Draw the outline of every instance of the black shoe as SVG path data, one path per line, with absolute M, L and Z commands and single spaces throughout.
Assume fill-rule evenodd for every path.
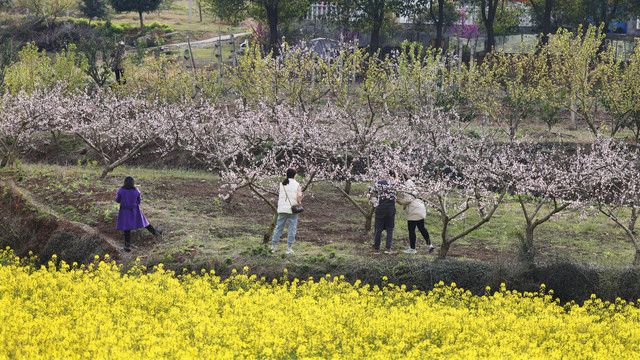
M 120 251 L 125 252 L 131 252 L 131 249 L 129 247 L 125 247 L 120 249 L 122 250 Z
M 156 236 L 162 236 L 162 235 L 164 231 L 162 228 L 158 228 L 157 230 L 156 228 Z

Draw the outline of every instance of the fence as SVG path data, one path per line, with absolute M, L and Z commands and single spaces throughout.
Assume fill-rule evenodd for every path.
M 322 1 L 317 3 L 310 5 L 310 11 L 306 14 L 305 20 L 315 21 L 316 20 L 321 20 L 331 15 L 336 14 L 337 10 L 337 5 Z

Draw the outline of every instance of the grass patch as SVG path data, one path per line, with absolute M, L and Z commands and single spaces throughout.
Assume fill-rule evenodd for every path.
M 114 230 L 119 206 L 113 200 L 125 176 L 133 176 L 142 194 L 142 210 L 153 225 L 166 230 L 162 238 L 153 237 L 145 229 L 134 232 L 133 238 L 136 254 L 150 264 L 167 261 L 173 264 L 201 264 L 228 258 L 235 264 L 249 258 L 264 257 L 284 267 L 289 261 L 312 265 L 372 258 L 371 246 L 373 233 L 363 233 L 364 217 L 331 186 L 320 183 L 313 187 L 313 194 L 305 194 L 305 205 L 309 209 L 300 217 L 294 256 L 285 256 L 286 230 L 275 254 L 265 254 L 261 239 L 272 217 L 268 207 L 249 193 L 238 193 L 230 205 L 219 199 L 219 178 L 215 173 L 199 170 L 155 169 L 120 167 L 103 179 L 99 178 L 99 168 L 90 162 L 83 165 L 67 166 L 35 164 L 22 164 L 22 180 L 18 184 L 67 219 L 89 224 L 118 242 L 122 240 L 122 232 Z M 572 211 L 559 215 L 536 229 L 535 240 L 541 262 L 562 259 L 578 262 L 589 262 L 607 265 L 624 265 L 632 263 L 634 251 L 622 232 L 602 215 L 594 214 L 584 219 Z M 512 262 L 517 260 L 519 243 L 517 232 L 524 232 L 524 221 L 518 204 L 512 201 L 504 204 L 489 223 L 453 244 L 449 256 L 455 258 Z M 409 246 L 406 213 L 398 206 L 393 248 L 399 252 L 394 258 L 405 259 L 417 258 L 400 253 Z M 439 247 L 441 230 L 438 215 L 431 210 L 425 222 L 433 244 Z M 434 258 L 435 254 L 427 254 L 425 242 L 418 233 L 418 258 Z M 364 195 L 368 184 L 355 184 L 352 190 L 353 195 Z M 454 227 L 453 232 L 474 221 L 474 213 Z M 362 204 L 368 200 L 363 197 L 356 197 Z

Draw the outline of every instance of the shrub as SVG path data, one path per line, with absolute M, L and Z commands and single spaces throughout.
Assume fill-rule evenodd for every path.
M 107 254 L 108 250 L 106 246 L 97 236 L 81 235 L 73 232 L 63 231 L 57 231 L 52 236 L 45 247 L 40 254 L 40 259 L 44 265 L 51 259 L 53 255 L 57 255 L 57 259 L 70 263 L 76 262 L 80 264 L 88 264 L 94 259 L 95 255 L 101 256 Z

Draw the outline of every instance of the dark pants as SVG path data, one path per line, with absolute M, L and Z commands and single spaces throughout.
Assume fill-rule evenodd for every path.
M 130 246 L 131 240 L 131 230 L 124 230 L 124 237 L 125 243 L 124 247 L 127 248 L 131 247 Z M 155 235 L 157 234 L 155 229 L 151 224 L 146 227 L 146 228 L 151 234 Z
M 394 224 L 395 220 L 395 215 L 396 211 L 394 206 L 393 208 L 376 208 L 375 213 L 375 228 L 374 243 L 373 247 L 375 251 L 380 249 L 382 231 L 386 229 L 386 249 L 390 249 L 392 244 Z
M 424 219 L 414 221 L 408 220 L 408 227 L 410 243 L 410 248 L 415 250 L 416 246 L 416 226 L 426 242 L 427 246 L 431 244 L 429 234 L 427 230 L 424 225 Z

